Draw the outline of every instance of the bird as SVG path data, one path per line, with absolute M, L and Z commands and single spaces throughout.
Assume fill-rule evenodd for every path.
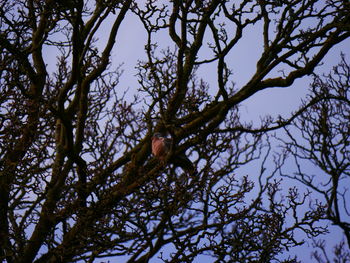
M 172 147 L 172 139 L 168 138 L 162 136 L 162 134 L 157 132 L 152 137 L 152 154 L 158 159 L 163 162 L 164 162 L 167 155 L 170 151 Z
M 165 160 L 168 154 L 172 149 L 173 145 L 173 141 L 172 138 L 168 138 L 163 136 L 161 133 L 157 132 L 152 137 L 152 153 L 163 165 L 165 162 Z M 193 164 L 187 157 L 184 153 L 180 153 L 171 157 L 169 161 L 175 165 L 180 167 L 185 171 L 191 173 L 189 174 L 193 174 L 196 172 L 195 168 Z

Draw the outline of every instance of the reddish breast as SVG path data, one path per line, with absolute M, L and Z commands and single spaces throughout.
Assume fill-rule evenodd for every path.
M 157 157 L 161 157 L 165 155 L 166 153 L 166 151 L 164 143 L 162 139 L 154 138 L 152 141 L 152 154 Z

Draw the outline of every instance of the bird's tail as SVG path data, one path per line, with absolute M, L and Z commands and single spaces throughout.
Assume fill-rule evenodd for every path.
M 192 162 L 183 154 L 179 154 L 179 155 L 174 156 L 171 161 L 175 166 L 177 166 L 181 167 L 184 171 L 190 173 L 188 174 L 193 175 L 197 173 L 196 169 Z

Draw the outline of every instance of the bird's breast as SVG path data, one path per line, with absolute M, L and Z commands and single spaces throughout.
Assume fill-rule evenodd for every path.
M 160 157 L 165 155 L 166 154 L 166 150 L 164 144 L 161 140 L 156 140 L 152 142 L 152 154 L 157 157 Z

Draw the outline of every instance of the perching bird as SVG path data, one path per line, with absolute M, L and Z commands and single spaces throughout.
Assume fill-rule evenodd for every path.
M 160 133 L 155 133 L 152 138 L 152 154 L 157 158 L 163 162 L 164 162 L 167 155 L 171 149 L 172 143 L 172 139 L 167 138 L 163 137 Z
M 162 162 L 164 163 L 165 159 L 166 158 L 168 153 L 171 151 L 173 142 L 171 138 L 167 138 L 161 135 L 163 134 L 160 133 L 155 133 L 152 138 L 152 154 Z M 170 162 L 177 166 L 180 166 L 183 170 L 188 172 L 191 174 L 195 173 L 195 169 L 194 166 L 191 161 L 187 158 L 185 154 L 179 154 L 175 156 L 171 156 Z

